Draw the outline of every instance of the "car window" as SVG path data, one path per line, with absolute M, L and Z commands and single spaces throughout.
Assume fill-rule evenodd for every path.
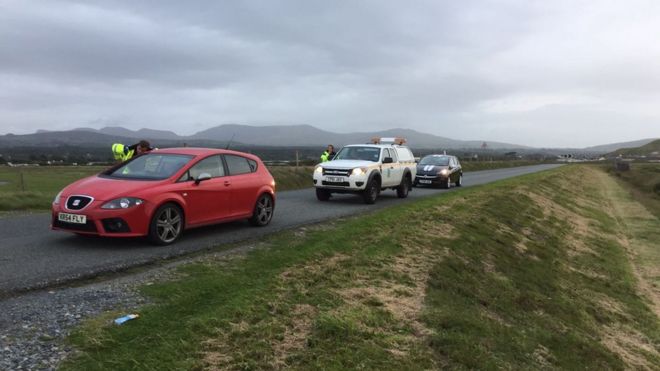
M 397 157 L 397 151 L 394 149 L 390 149 L 390 155 L 395 163 L 396 161 L 397 163 L 398 158 Z
M 421 165 L 448 166 L 450 162 L 449 156 L 433 155 L 423 157 L 419 163 Z
M 228 169 L 230 175 L 237 175 L 249 173 L 256 171 L 256 162 L 241 156 L 231 155 L 224 155 L 225 159 Z
M 189 171 L 180 178 L 179 181 L 185 181 L 197 179 L 201 173 L 206 173 L 210 174 L 212 178 L 224 176 L 224 168 L 222 165 L 221 159 L 219 155 L 213 155 L 202 160 L 189 169 Z
M 193 157 L 188 155 L 166 154 L 160 154 L 152 153 L 135 157 L 128 162 L 116 168 L 111 169 L 101 175 L 113 178 L 133 179 L 142 180 L 161 180 L 169 178 L 186 165 Z
M 334 160 L 363 160 L 367 161 L 378 162 L 380 158 L 380 148 L 375 147 L 359 146 L 353 146 L 351 147 L 345 147 L 341 149 L 339 153 L 335 156 Z

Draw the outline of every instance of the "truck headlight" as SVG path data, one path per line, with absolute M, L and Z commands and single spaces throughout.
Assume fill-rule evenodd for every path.
M 127 197 L 122 197 L 124 198 L 119 198 L 108 202 L 101 206 L 102 209 L 126 209 L 135 206 L 141 205 L 145 201 L 139 198 Z
M 365 174 L 367 174 L 366 173 L 368 169 L 365 167 L 359 167 L 361 168 L 356 168 L 352 170 L 351 175 L 358 176 Z
M 320 166 L 316 166 L 316 167 L 314 171 L 315 174 L 317 174 L 321 175 L 323 170 L 324 169 Z

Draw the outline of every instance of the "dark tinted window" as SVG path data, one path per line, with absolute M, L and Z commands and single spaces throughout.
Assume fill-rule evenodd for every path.
M 222 165 L 221 159 L 219 155 L 215 155 L 204 159 L 199 162 L 189 169 L 189 171 L 181 177 L 180 181 L 192 180 L 197 178 L 201 173 L 207 173 L 211 175 L 211 177 L 217 177 L 224 176 L 224 168 Z
M 426 156 L 418 163 L 421 165 L 447 166 L 449 165 L 449 160 L 451 159 L 447 156 L 435 155 L 429 155 L 431 156 Z
M 171 177 L 191 160 L 193 156 L 184 155 L 151 153 L 139 156 L 134 158 L 128 162 L 117 168 L 104 173 L 104 175 L 114 178 L 139 179 L 144 180 L 162 180 Z
M 230 175 L 236 175 L 250 173 L 256 171 L 256 162 L 248 159 L 244 157 L 232 155 L 225 155 L 225 160 L 227 164 L 228 170 Z

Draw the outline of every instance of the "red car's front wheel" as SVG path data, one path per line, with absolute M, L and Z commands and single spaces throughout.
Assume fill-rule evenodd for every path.
M 160 245 L 167 245 L 173 243 L 182 234 L 184 223 L 183 225 L 184 218 L 183 213 L 177 205 L 170 203 L 160 206 L 155 212 L 150 224 L 149 239 L 154 243 Z

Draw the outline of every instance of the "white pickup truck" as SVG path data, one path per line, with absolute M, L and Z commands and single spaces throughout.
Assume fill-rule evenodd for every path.
M 313 178 L 317 199 L 321 201 L 328 201 L 333 193 L 354 193 L 361 194 L 366 204 L 374 204 L 381 190 L 390 189 L 396 190 L 398 197 L 405 198 L 412 187 L 412 183 L 416 175 L 416 165 L 414 157 L 409 148 L 403 145 L 405 140 L 398 138 L 375 138 L 373 144 L 348 145 L 342 148 L 332 160 L 317 165 L 314 171 Z

